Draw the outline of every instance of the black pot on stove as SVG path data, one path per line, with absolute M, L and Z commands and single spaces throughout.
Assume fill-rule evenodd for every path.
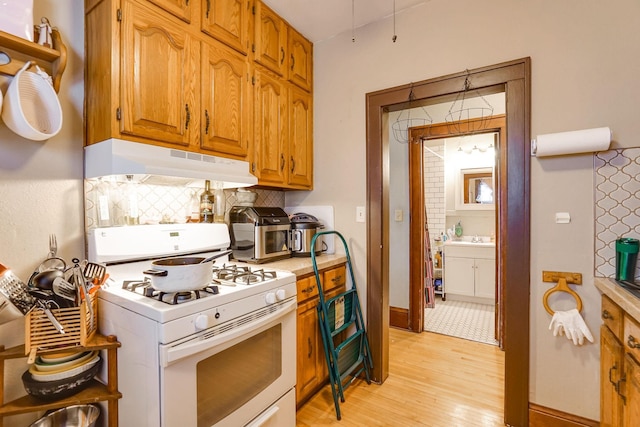
M 290 216 L 291 234 L 291 253 L 293 257 L 310 257 L 313 249 L 315 252 L 316 256 L 321 254 L 326 248 L 323 240 L 323 236 L 319 236 L 316 240 L 315 244 L 315 248 L 311 249 L 312 240 L 315 234 L 322 230 L 324 226 L 315 216 L 304 213 L 296 213 Z

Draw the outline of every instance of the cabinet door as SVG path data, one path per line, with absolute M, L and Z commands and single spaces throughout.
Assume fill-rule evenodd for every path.
M 203 46 L 202 60 L 201 121 L 201 148 L 223 154 L 227 154 L 243 158 L 247 157 L 251 134 L 250 130 L 251 122 L 251 87 L 248 77 L 248 64 L 245 57 L 220 43 L 213 41 Z
M 170 13 L 188 23 L 192 22 L 191 21 L 191 9 L 190 0 L 149 0 L 150 2 L 155 4 Z
M 254 173 L 259 180 L 259 184 L 274 184 L 281 185 L 285 183 L 286 173 L 285 141 L 287 129 L 287 95 L 285 86 L 280 79 L 264 70 L 256 69 L 256 83 L 254 89 L 254 126 L 255 168 Z
M 496 295 L 495 264 L 495 260 L 489 259 L 475 259 L 475 296 L 486 298 L 495 299 Z
M 463 258 L 447 256 L 444 269 L 446 289 L 446 294 L 453 294 L 470 296 L 474 296 L 474 279 L 475 269 L 474 260 L 471 258 Z
M 624 397 L 626 395 L 626 400 L 624 408 L 624 427 L 633 427 L 637 426 L 640 419 L 640 365 L 631 355 L 627 354 L 624 363 L 626 376 Z
M 311 394 L 315 392 L 318 386 L 322 383 L 324 376 L 323 366 L 325 365 L 321 334 L 319 327 L 317 313 L 318 298 L 314 298 L 305 303 L 299 305 L 297 311 L 297 371 L 296 394 L 296 402 L 300 403 L 307 399 Z
M 287 26 L 283 19 L 281 18 L 261 1 L 256 1 L 254 50 L 255 54 L 255 61 L 259 63 L 281 76 L 285 76 L 287 39 Z
M 198 42 L 181 26 L 157 13 L 127 0 L 123 4 L 121 51 L 122 55 L 121 80 L 121 132 L 128 134 L 182 146 L 196 144 L 199 136 L 199 107 L 196 101 L 196 90 L 199 86 L 199 53 Z
M 201 9 L 202 13 L 202 31 L 242 53 L 246 54 L 248 50 L 249 35 L 248 35 L 250 11 L 249 6 L 249 1 L 245 0 L 202 0 L 202 5 Z
M 622 400 L 617 391 L 618 384 L 623 374 L 623 348 L 621 344 L 604 324 L 601 328 L 601 347 L 600 382 L 600 404 L 601 420 L 600 425 L 603 427 L 616 427 L 621 425 L 622 418 L 623 404 Z
M 310 189 L 313 181 L 313 121 L 312 102 L 310 94 L 292 85 L 289 90 L 289 134 L 288 149 L 289 153 L 288 178 L 288 183 L 293 186 Z
M 288 79 L 295 84 L 307 91 L 311 91 L 312 85 L 312 77 L 313 65 L 312 60 L 313 56 L 312 49 L 312 44 L 307 39 L 294 29 L 289 26 L 288 33 L 288 63 Z

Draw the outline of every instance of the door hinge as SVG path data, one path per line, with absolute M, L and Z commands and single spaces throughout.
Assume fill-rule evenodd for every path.
M 123 10 L 119 9 L 117 11 L 117 21 L 121 22 L 122 20 L 122 11 Z
M 121 110 L 119 106 L 116 110 L 116 118 L 118 121 L 121 120 Z

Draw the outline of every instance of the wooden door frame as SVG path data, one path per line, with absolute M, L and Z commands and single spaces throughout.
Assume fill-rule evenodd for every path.
M 517 426 L 528 426 L 529 363 L 530 224 L 530 112 L 531 86 L 530 57 L 512 61 L 374 92 L 366 94 L 367 197 L 367 329 L 374 366 L 372 376 L 375 381 L 382 382 L 389 376 L 389 216 L 388 210 L 389 148 L 383 136 L 386 126 L 383 120 L 385 113 L 393 109 L 406 108 L 409 91 L 413 90 L 415 101 L 457 94 L 469 75 L 475 89 L 504 85 L 507 125 L 507 143 L 504 152 L 506 159 L 506 179 L 498 184 L 498 190 L 503 201 L 497 213 L 500 219 L 498 254 L 503 261 L 500 272 L 505 288 L 505 424 Z
M 409 331 L 422 332 L 424 328 L 424 313 L 425 291 L 424 287 L 426 250 L 425 243 L 425 225 L 423 220 L 426 216 L 424 189 L 424 141 L 430 139 L 437 139 L 483 133 L 499 133 L 499 138 L 495 148 L 498 156 L 495 165 L 495 188 L 500 189 L 499 183 L 505 182 L 507 167 L 504 152 L 506 145 L 506 115 L 495 115 L 487 119 L 471 119 L 467 122 L 473 128 L 482 126 L 482 132 L 462 133 L 450 132 L 451 128 L 448 123 L 441 123 L 411 128 L 409 132 L 409 179 L 410 221 L 409 263 L 410 267 L 409 284 Z M 503 301 L 504 291 L 503 282 L 501 278 L 501 261 L 498 250 L 500 238 L 499 233 L 496 248 L 496 334 L 500 347 L 503 348 L 504 338 L 504 306 Z M 500 230 L 501 217 L 497 214 L 501 201 L 501 194 L 499 189 L 496 193 L 496 219 L 495 230 Z

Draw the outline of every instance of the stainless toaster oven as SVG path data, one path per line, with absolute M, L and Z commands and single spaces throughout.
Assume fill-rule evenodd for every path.
M 290 236 L 290 221 L 288 216 L 282 208 L 274 207 L 233 206 L 230 211 L 229 218 L 232 256 L 235 260 L 253 263 L 262 263 L 291 257 Z

